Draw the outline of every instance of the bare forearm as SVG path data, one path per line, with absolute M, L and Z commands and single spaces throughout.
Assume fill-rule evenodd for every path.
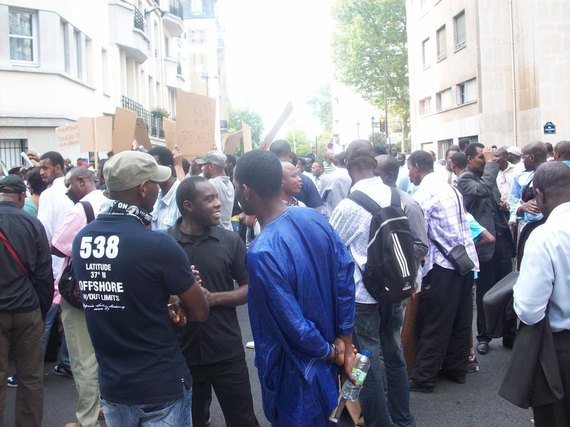
M 220 292 L 207 292 L 206 297 L 210 307 L 217 306 L 236 307 L 245 304 L 247 301 L 247 294 L 248 284 L 237 287 L 238 288 L 232 291 Z

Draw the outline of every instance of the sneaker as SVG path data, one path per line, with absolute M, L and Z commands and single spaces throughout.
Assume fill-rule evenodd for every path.
M 17 376 L 15 375 L 13 376 L 9 376 L 7 379 L 7 386 L 13 388 L 19 387 L 18 386 Z
M 255 349 L 255 345 L 254 341 L 250 341 L 246 343 L 246 348 L 251 349 Z
M 56 375 L 61 376 L 69 378 L 73 378 L 73 374 L 71 368 L 67 365 L 63 363 L 59 363 L 53 367 L 53 373 Z
M 469 355 L 468 359 L 468 363 L 466 368 L 466 372 L 469 373 L 474 373 L 479 371 L 479 365 L 476 357 L 473 353 L 473 355 Z

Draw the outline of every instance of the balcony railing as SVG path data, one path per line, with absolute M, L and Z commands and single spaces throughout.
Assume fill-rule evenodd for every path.
M 169 12 L 174 15 L 178 16 L 179 18 L 183 19 L 183 7 L 182 3 L 178 0 L 170 0 L 169 7 Z
M 138 115 L 137 116 L 143 119 L 145 123 L 146 128 L 150 136 L 160 138 L 164 138 L 163 117 L 155 115 L 151 113 L 147 110 L 139 103 L 125 96 L 121 96 L 121 107 L 134 112 Z
M 139 9 L 135 7 L 134 10 L 134 27 L 144 32 L 145 28 L 145 22 L 143 14 L 139 11 Z

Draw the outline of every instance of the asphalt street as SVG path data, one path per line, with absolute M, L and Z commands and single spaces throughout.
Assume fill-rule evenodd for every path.
M 441 380 L 433 394 L 411 393 L 411 408 L 416 420 L 417 426 L 433 427 L 445 426 L 486 427 L 494 426 L 531 427 L 532 411 L 518 408 L 501 398 L 497 394 L 512 352 L 503 348 L 499 340 L 493 340 L 490 345 L 491 349 L 487 355 L 478 357 L 481 369 L 478 373 L 468 374 L 466 384 L 461 385 Z M 44 393 L 45 397 L 43 425 L 47 427 L 63 427 L 65 423 L 75 421 L 74 413 L 77 397 L 73 380 L 56 376 L 52 373 L 53 363 L 46 363 Z M 246 349 L 252 387 L 254 406 L 261 426 L 270 426 L 263 414 L 259 382 L 253 360 L 254 350 Z M 238 309 L 244 344 L 252 339 L 248 319 L 247 309 L 244 305 Z M 7 392 L 6 411 L 6 426 L 14 426 L 14 407 L 15 389 L 8 388 Z M 219 406 L 214 397 L 211 410 L 212 421 L 210 427 L 224 427 L 225 423 Z M 344 427 L 352 424 L 346 416 L 340 425 Z

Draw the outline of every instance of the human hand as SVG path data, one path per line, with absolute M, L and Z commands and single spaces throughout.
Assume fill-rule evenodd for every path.
M 517 210 L 517 214 L 522 214 L 522 212 L 526 212 L 535 215 L 541 213 L 541 212 L 535 200 L 536 199 L 532 199 L 527 202 L 525 202 L 521 203 L 521 204 Z
M 483 154 L 486 162 L 490 162 L 494 161 L 494 152 L 492 148 L 484 148 L 483 150 Z
M 201 286 L 202 284 L 202 278 L 201 278 L 199 270 L 198 271 L 194 265 L 191 265 L 191 270 L 194 275 L 195 279 L 195 283 Z
M 176 297 L 171 297 L 170 302 L 167 307 L 168 307 L 169 317 L 171 321 L 174 325 L 178 327 L 184 327 L 187 323 L 187 315 L 183 305 L 181 301 Z
M 508 212 L 510 207 L 506 199 L 501 198 L 499 202 L 499 206 L 500 210 L 505 211 L 503 212 Z
M 358 385 L 358 383 L 352 372 L 354 365 L 356 353 L 357 351 L 353 344 L 351 348 L 347 350 L 345 346 L 343 369 L 343 373 L 344 377 L 350 380 L 353 384 Z
M 176 145 L 175 146 L 173 152 L 172 150 L 173 156 L 173 167 L 182 167 L 183 159 L 184 159 L 182 154 L 178 149 Z

